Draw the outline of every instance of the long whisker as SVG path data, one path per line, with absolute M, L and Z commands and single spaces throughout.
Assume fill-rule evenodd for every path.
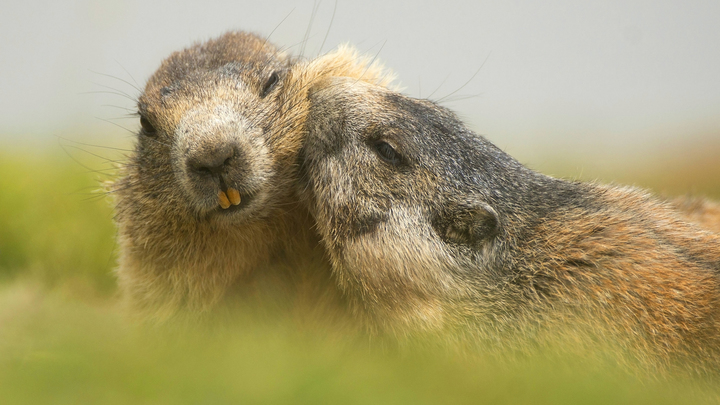
M 327 39 L 331 28 L 334 21 L 335 15 L 337 8 L 338 2 L 339 1 L 335 0 L 333 11 L 329 25 L 324 38 L 318 51 L 318 56 L 320 55 Z
M 131 74 L 129 72 L 119 61 L 115 60 L 114 60 L 117 65 L 127 74 L 136 85 L 137 86 L 133 86 L 141 92 L 142 92 L 141 87 Z
M 437 87 L 437 88 L 426 97 L 426 99 L 430 99 L 442 86 L 448 79 L 450 76 L 450 74 L 448 74 Z
M 111 78 L 127 84 L 139 92 L 142 92 L 142 90 L 134 84 L 128 81 L 113 75 L 103 73 L 95 71 L 88 69 L 91 73 Z
M 290 10 L 290 11 L 273 29 L 266 37 L 264 42 L 263 47 L 269 42 L 270 38 L 273 34 L 287 19 L 294 12 L 295 8 L 294 8 Z
M 91 168 L 82 163 L 73 156 L 66 148 L 62 143 L 59 143 L 59 145 L 67 155 L 67 156 L 80 166 L 92 173 L 97 173 L 97 170 Z
M 76 93 L 81 95 L 92 94 L 110 94 L 124 97 L 129 99 L 135 103 L 136 99 L 120 92 L 106 91 L 89 91 L 85 92 L 82 92 Z
M 102 88 L 108 89 L 116 92 L 118 95 L 122 95 L 132 100 L 136 100 L 138 98 L 133 96 L 126 92 L 124 92 L 113 87 L 101 84 L 94 82 L 89 82 L 91 83 Z
M 356 83 L 360 81 L 365 75 L 369 69 L 373 66 L 377 58 L 382 51 L 387 42 L 387 40 L 383 42 L 383 43 L 378 51 L 367 65 L 365 69 L 361 75 L 356 79 Z
M 300 56 L 304 58 L 304 54 L 305 48 L 309 39 L 310 33 L 312 28 L 313 22 L 316 16 L 318 10 L 319 4 L 319 2 L 315 1 L 314 1 L 313 5 L 313 9 L 311 15 L 309 23 L 303 38 L 303 44 L 300 51 Z
M 470 99 L 476 98 L 484 94 L 485 93 L 475 93 L 477 94 L 464 95 L 460 95 L 453 97 L 447 98 L 443 101 L 444 103 L 455 102 Z
M 58 139 L 64 141 L 72 143 L 79 145 L 100 148 L 114 150 L 126 152 L 131 152 L 133 151 L 129 149 L 119 148 L 107 146 L 92 144 L 81 142 L 65 138 L 61 136 L 56 136 Z
M 110 120 L 98 117 L 94 117 L 97 119 L 113 125 L 126 131 L 131 134 L 135 135 L 138 133 L 135 131 L 133 131 L 114 122 Z
M 73 145 L 65 145 L 61 144 L 66 151 L 68 150 L 64 148 L 73 148 L 73 149 L 81 151 L 87 154 L 98 158 L 106 161 L 106 163 L 122 164 L 124 161 L 110 159 L 106 157 L 97 154 Z
M 445 99 L 461 90 L 463 88 L 473 80 L 483 67 L 489 58 L 492 53 L 490 52 L 485 59 L 481 65 L 471 77 L 464 84 L 454 91 L 441 98 L 435 101 L 439 102 L 437 103 L 441 102 Z
M 104 107 L 110 107 L 112 108 L 124 110 L 128 112 L 128 117 L 135 117 L 139 116 L 139 115 L 135 109 L 109 104 L 102 104 L 99 106 Z

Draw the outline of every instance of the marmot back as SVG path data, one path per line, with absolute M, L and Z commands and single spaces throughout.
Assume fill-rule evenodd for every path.
M 231 291 L 248 294 L 259 279 L 289 279 L 290 290 L 302 285 L 316 286 L 310 295 L 319 299 L 325 295 L 333 295 L 326 262 L 306 210 L 298 204 L 294 191 L 297 154 L 304 135 L 303 130 L 308 108 L 307 89 L 314 81 L 327 76 L 344 76 L 384 85 L 390 78 L 377 66 L 345 47 L 310 61 L 293 60 L 263 38 L 245 32 L 232 32 L 172 54 L 150 79 L 138 102 L 141 127 L 135 149 L 122 169 L 121 176 L 111 187 L 115 197 L 120 250 L 118 277 L 122 292 L 134 309 L 160 319 L 168 318 L 184 307 L 197 314 L 212 308 Z
M 540 337 L 565 333 L 568 341 L 578 340 L 590 345 L 612 340 L 628 350 L 637 361 L 650 360 L 652 366 L 690 359 L 691 366 L 706 370 L 720 367 L 720 236 L 687 221 L 685 214 L 645 192 L 634 188 L 565 181 L 534 172 L 468 129 L 450 111 L 428 101 L 412 99 L 375 86 L 339 79 L 321 82 L 312 90 L 307 142 L 301 154 L 303 178 L 300 186 L 329 254 L 341 288 L 349 297 L 357 314 L 372 328 L 404 335 L 427 330 L 469 334 L 485 348 L 535 344 Z

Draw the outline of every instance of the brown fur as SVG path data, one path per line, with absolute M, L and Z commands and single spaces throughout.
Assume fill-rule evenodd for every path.
M 133 310 L 155 319 L 167 319 L 182 309 L 190 309 L 189 313 L 205 313 L 230 294 L 253 295 L 259 285 L 273 286 L 283 295 L 310 287 L 298 301 L 307 299 L 316 302 L 335 298 L 323 251 L 319 247 L 308 215 L 294 194 L 295 162 L 304 135 L 303 130 L 308 108 L 307 89 L 315 81 L 326 76 L 344 76 L 385 85 L 390 79 L 377 64 L 372 64 L 345 46 L 311 61 L 293 60 L 262 38 L 244 32 L 233 32 L 172 54 L 150 79 L 137 104 L 145 128 L 139 131 L 136 147 L 118 178 L 110 187 L 115 196 L 116 218 L 119 231 L 120 258 L 117 274 L 122 293 Z M 242 203 L 234 209 L 223 210 L 218 205 L 217 191 L 230 186 L 240 191 Z M 217 164 L 222 173 L 207 174 Z M 285 288 L 276 285 L 278 280 L 288 281 Z M 232 152 L 226 156 L 217 157 L 226 149 Z M 271 86 L 273 72 L 278 82 Z
M 483 347 L 525 347 L 539 344 L 545 338 L 590 347 L 610 342 L 629 352 L 633 361 L 654 367 L 680 361 L 704 371 L 720 367 L 720 236 L 697 226 L 670 205 L 636 188 L 564 181 L 533 172 L 466 128 L 451 112 L 428 101 L 411 99 L 375 86 L 337 79 L 320 82 L 312 90 L 307 142 L 302 153 L 303 193 L 329 254 L 341 289 L 349 296 L 357 315 L 365 319 L 370 329 L 391 331 L 396 335 L 412 335 L 420 331 L 466 333 Z

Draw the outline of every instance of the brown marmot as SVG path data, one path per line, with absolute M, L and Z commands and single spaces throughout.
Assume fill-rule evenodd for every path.
M 294 197 L 297 154 L 302 141 L 305 118 L 308 110 L 307 90 L 313 82 L 326 76 L 344 76 L 385 86 L 392 78 L 376 64 L 345 47 L 309 61 L 291 59 L 262 37 L 242 32 L 230 32 L 216 39 L 195 45 L 169 56 L 151 77 L 138 101 L 141 128 L 134 149 L 117 180 L 109 186 L 114 195 L 120 251 L 117 273 L 122 293 L 135 310 L 159 319 L 169 318 L 183 308 L 199 313 L 211 308 L 231 291 L 252 286 L 259 277 L 293 277 L 292 284 L 317 285 L 327 266 L 307 214 Z
M 652 364 L 668 364 L 676 360 L 694 358 L 699 368 L 720 366 L 720 236 L 689 222 L 669 204 L 637 188 L 560 180 L 530 170 L 480 136 L 470 131 L 452 112 L 429 101 L 413 99 L 379 87 L 341 78 L 320 82 L 311 90 L 308 134 L 300 158 L 303 198 L 313 215 L 342 290 L 349 296 L 355 312 L 366 320 L 370 327 L 402 335 L 419 331 L 463 331 L 486 346 L 525 342 L 564 330 L 569 341 L 578 338 L 582 332 L 598 341 L 611 340 L 632 351 L 635 360 L 652 359 Z

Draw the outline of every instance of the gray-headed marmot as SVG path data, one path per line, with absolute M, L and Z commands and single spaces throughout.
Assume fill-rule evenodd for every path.
M 431 102 L 412 99 L 376 86 L 343 79 L 324 80 L 311 90 L 307 141 L 301 153 L 301 189 L 329 254 L 340 287 L 349 297 L 356 312 L 372 327 L 402 334 L 418 331 L 468 331 L 475 340 L 491 346 L 533 341 L 537 336 L 564 332 L 570 341 L 575 330 L 598 343 L 610 338 L 631 351 L 638 360 L 651 359 L 651 364 L 667 364 L 675 360 L 693 358 L 698 368 L 720 366 L 720 236 L 689 222 L 669 204 L 635 188 L 566 181 L 532 171 L 469 129 L 450 111 Z

